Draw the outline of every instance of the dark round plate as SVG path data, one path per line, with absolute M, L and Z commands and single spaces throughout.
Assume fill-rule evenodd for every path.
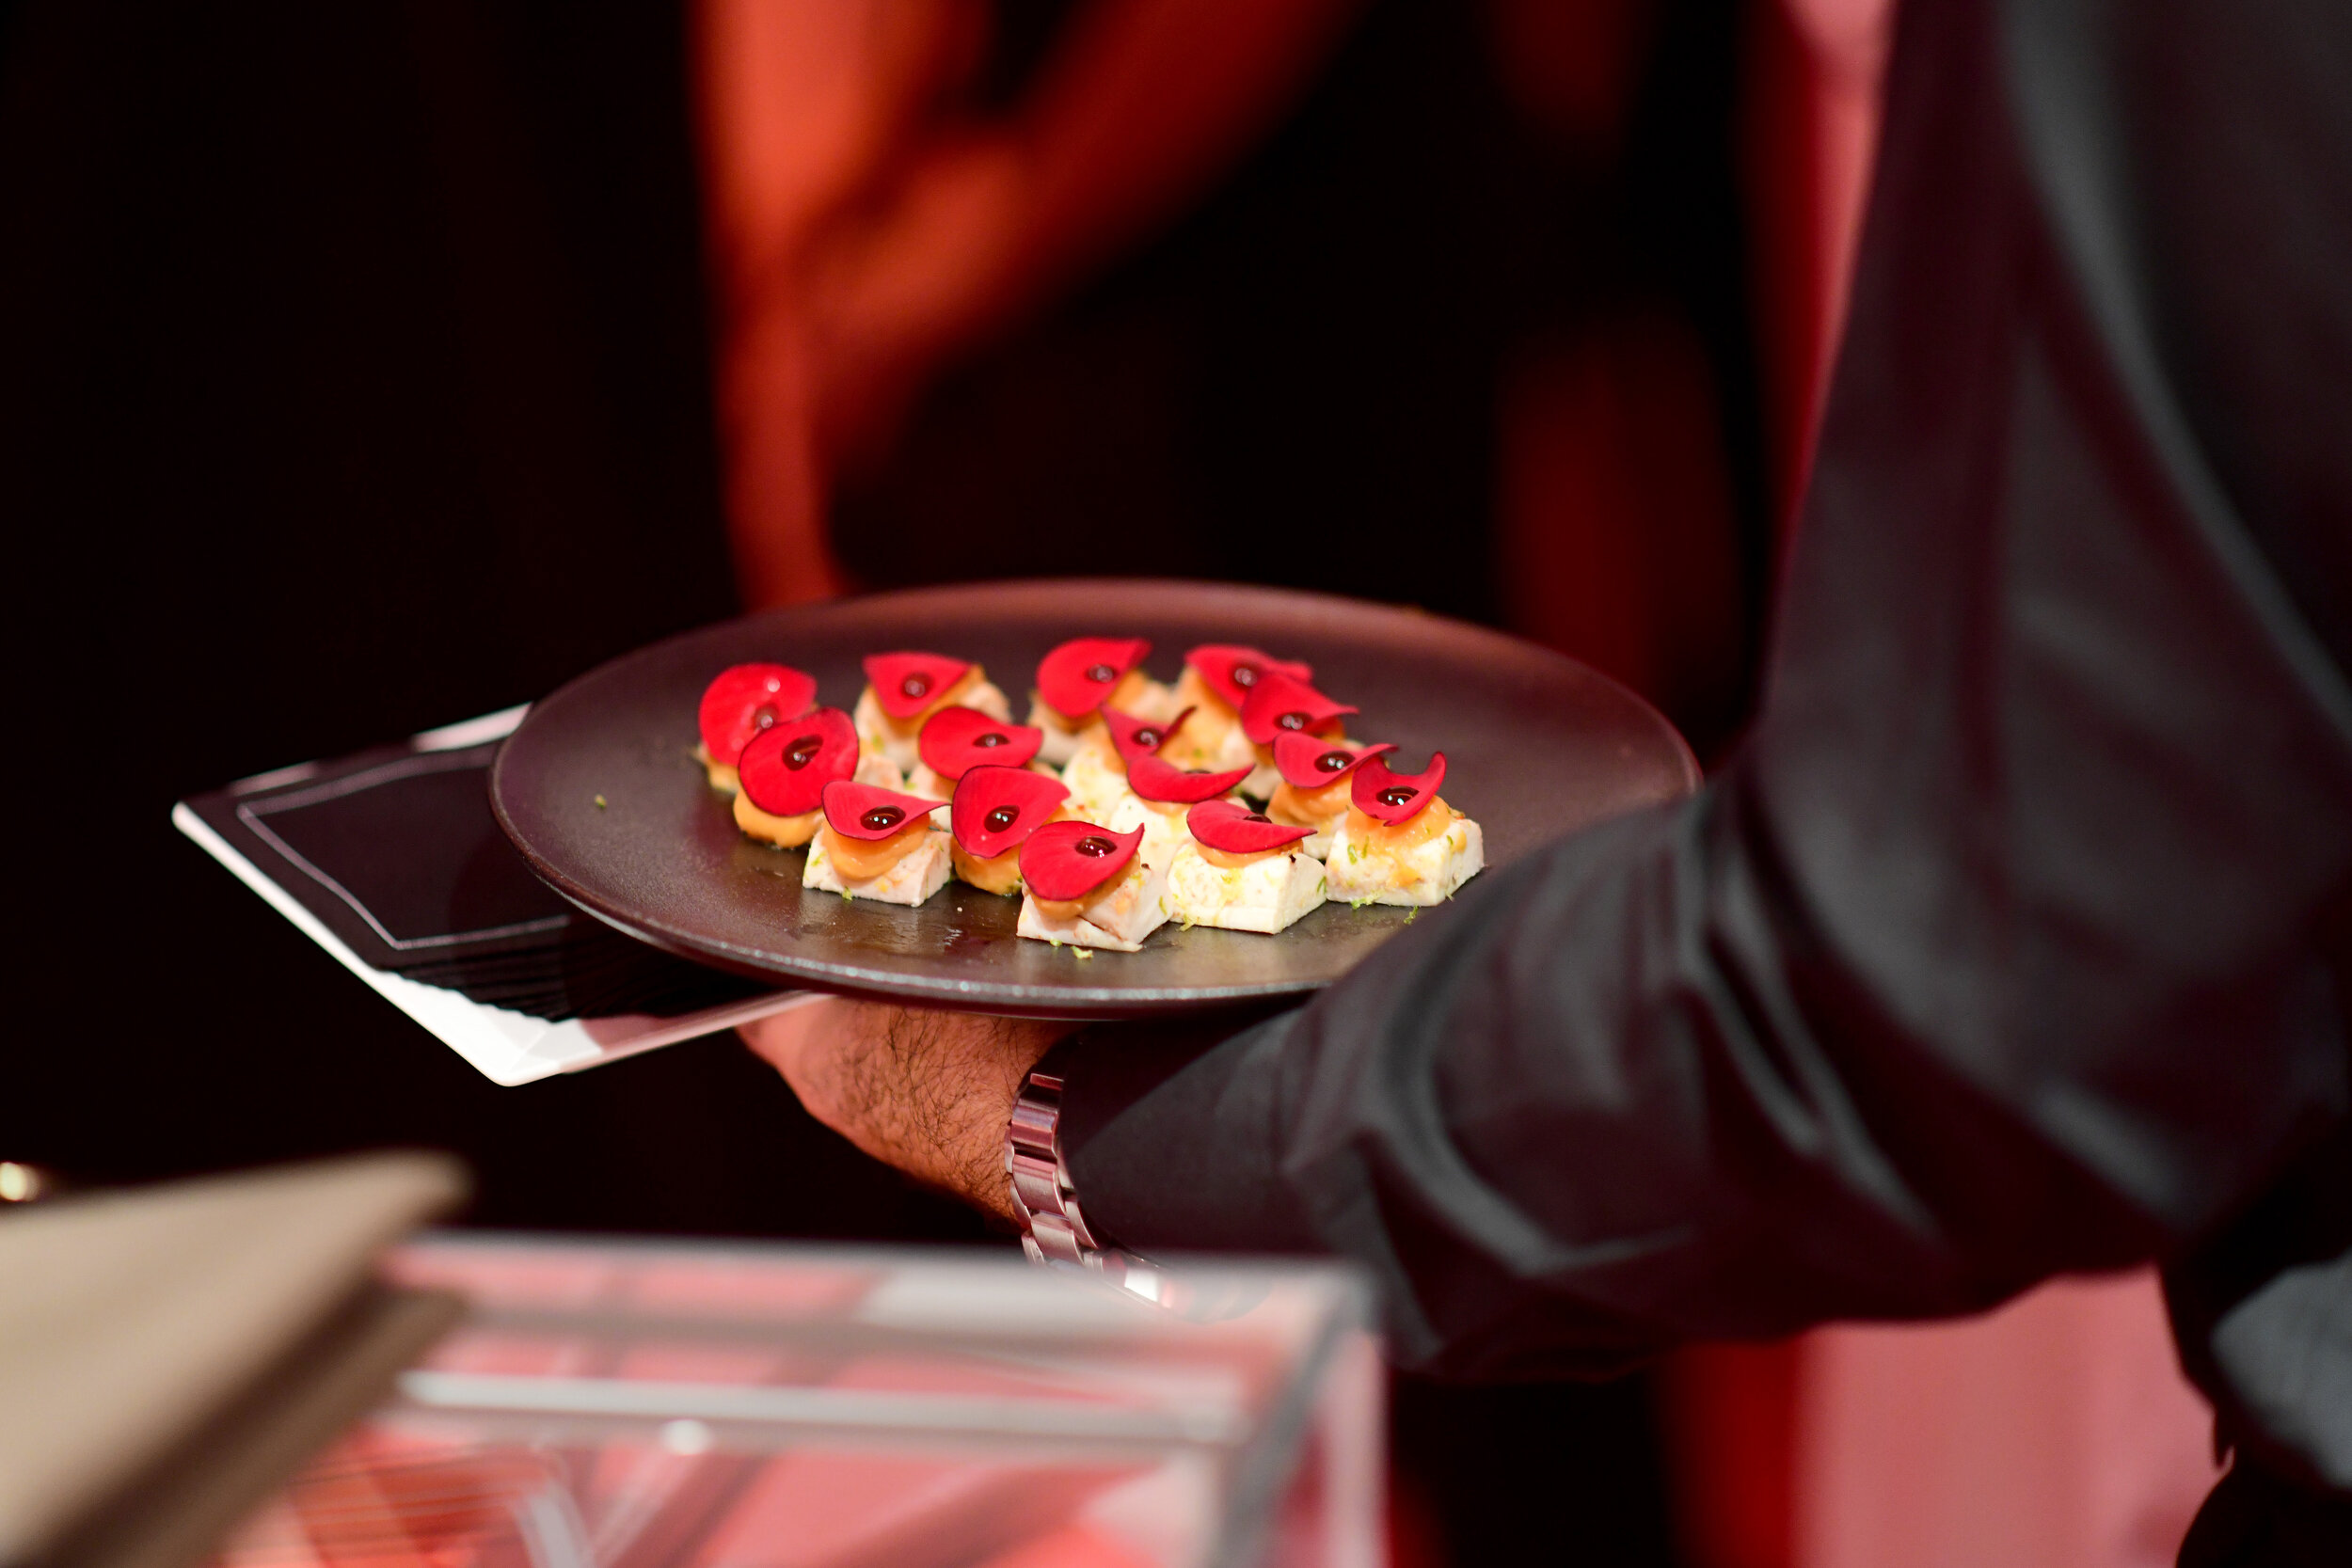
M 1423 613 L 1331 597 L 1237 586 L 1082 579 L 915 590 L 764 614 L 689 633 L 603 665 L 536 705 L 500 752 L 489 780 L 495 816 L 538 875 L 587 911 L 657 946 L 728 970 L 811 988 L 1027 1016 L 1113 1019 L 1309 992 L 1346 974 L 1407 920 L 1405 909 L 1325 905 L 1277 937 L 1167 926 L 1135 954 L 1058 948 L 1014 937 L 1017 903 L 955 882 L 916 910 L 802 890 L 803 855 L 747 841 L 691 758 L 700 692 L 729 663 L 780 660 L 816 674 L 822 702 L 850 708 L 863 688 L 860 658 L 872 652 L 918 647 L 980 661 L 1025 718 L 1035 663 L 1051 646 L 1080 634 L 1149 637 L 1151 673 L 1173 681 L 1185 648 L 1211 641 L 1249 643 L 1313 664 L 1318 687 L 1362 708 L 1350 735 L 1397 743 L 1405 768 L 1420 768 L 1433 748 L 1448 752 L 1445 799 L 1483 824 L 1488 867 L 1505 864 L 1573 829 L 1688 793 L 1699 772 L 1677 732 L 1639 698 L 1590 669 L 1523 641 Z

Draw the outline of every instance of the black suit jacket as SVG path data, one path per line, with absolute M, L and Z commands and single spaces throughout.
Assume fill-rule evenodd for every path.
M 2270 1445 L 2280 1464 L 2352 1486 L 2352 1293 L 2342 1288 L 2350 1185 L 2329 1175 L 2348 1109 L 2342 927 L 2352 860 L 2352 8 L 2276 0 L 1919 0 L 1902 13 L 1878 175 L 1819 455 L 1783 589 L 1763 709 L 1745 745 L 1693 800 L 1581 834 L 1475 882 L 1311 1005 L 1234 1031 L 1096 1029 L 1064 1045 L 1071 1163 L 1089 1216 L 1132 1247 L 1331 1248 L 1375 1273 L 1404 1359 L 1473 1374 L 1603 1370 L 1682 1338 L 1774 1336 L 1834 1318 L 1915 1318 L 1980 1308 L 2058 1272 L 2167 1262 L 2186 1351 L 2240 1437 Z M 2259 1323 L 2265 1292 L 2299 1279 L 2299 1306 Z

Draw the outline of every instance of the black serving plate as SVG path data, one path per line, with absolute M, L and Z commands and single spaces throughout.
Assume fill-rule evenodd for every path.
M 737 661 L 779 660 L 816 674 L 822 702 L 848 709 L 860 694 L 865 654 L 912 647 L 980 661 L 1025 718 L 1036 660 L 1059 641 L 1081 635 L 1149 637 L 1151 673 L 1172 682 L 1189 646 L 1237 641 L 1312 663 L 1318 688 L 1361 707 L 1350 736 L 1396 742 L 1401 769 L 1419 769 L 1434 748 L 1448 753 L 1444 798 L 1482 824 L 1490 869 L 1597 820 L 1684 796 L 1699 773 L 1678 734 L 1639 697 L 1585 666 L 1518 639 L 1407 610 L 1284 591 L 1185 582 L 1068 579 L 914 590 L 762 614 L 686 634 L 611 661 L 537 704 L 501 750 L 489 778 L 495 816 L 537 874 L 582 908 L 653 945 L 728 970 L 817 990 L 1026 1016 L 1118 1019 L 1307 993 L 1343 976 L 1406 922 L 1406 910 L 1327 904 L 1276 937 L 1166 926 L 1136 953 L 1093 954 L 1015 938 L 1016 903 L 955 882 L 916 910 L 802 890 L 803 854 L 746 840 L 691 757 L 698 696 L 713 674 Z

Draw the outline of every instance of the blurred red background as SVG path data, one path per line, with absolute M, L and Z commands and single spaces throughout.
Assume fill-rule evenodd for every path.
M 29 844 L 24 878 L 56 905 L 25 959 L 57 983 L 24 1002 L 23 1035 L 63 1044 L 20 1062 L 0 1112 L 0 1151 L 96 1177 L 139 1178 L 396 1140 L 460 1148 L 483 1174 L 483 1224 L 977 1240 L 968 1217 L 862 1166 L 725 1041 L 706 1041 L 516 1096 L 474 1083 L 169 837 L 168 802 L 229 778 L 528 700 L 603 657 L 733 609 L 908 582 L 1048 572 L 1160 572 L 1311 585 L 1508 625 L 1601 667 L 1660 704 L 1709 756 L 1734 742 L 1756 689 L 1774 566 L 1800 491 L 1867 178 L 1891 8 L 1877 0 L 703 0 L 687 10 L 448 0 L 229 9 L 25 0 L 0 17 L 0 466 L 24 559 L 4 621 L 15 668 L 77 672 L 25 691 L 24 734 L 88 736 L 90 690 L 137 694 L 141 764 L 87 779 L 76 809 L 119 832 Z M 2038 1294 L 1991 1323 L 1688 1352 L 1655 1378 L 1598 1389 L 1397 1390 L 1401 1561 L 1689 1561 L 1706 1568 L 1908 1561 L 1904 1518 L 1957 1552 L 1995 1549 L 1951 1521 L 2006 1511 L 2069 1562 L 2147 1560 L 2196 1482 L 2199 1410 L 2153 1342 L 2153 1288 L 2140 1280 Z M 120 921 L 123 887 L 170 937 L 139 971 L 155 1038 L 98 1034 L 87 999 L 122 985 L 108 951 L 74 937 Z M 2059 1431 L 2082 1465 L 2039 1494 L 1969 1461 Z M 1890 1408 L 1952 1444 L 1873 1442 Z

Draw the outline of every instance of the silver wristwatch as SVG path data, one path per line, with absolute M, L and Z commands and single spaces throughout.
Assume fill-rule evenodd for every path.
M 1156 1304 L 1165 1292 L 1165 1275 L 1152 1265 L 1120 1248 L 1103 1246 L 1091 1233 L 1081 1212 L 1060 1146 L 1059 1126 L 1064 1080 L 1053 1073 L 1032 1069 L 1018 1093 L 1008 1128 L 1005 1164 L 1011 1180 L 1013 1202 L 1023 1228 L 1023 1247 L 1032 1262 L 1094 1274 L 1114 1286 Z

